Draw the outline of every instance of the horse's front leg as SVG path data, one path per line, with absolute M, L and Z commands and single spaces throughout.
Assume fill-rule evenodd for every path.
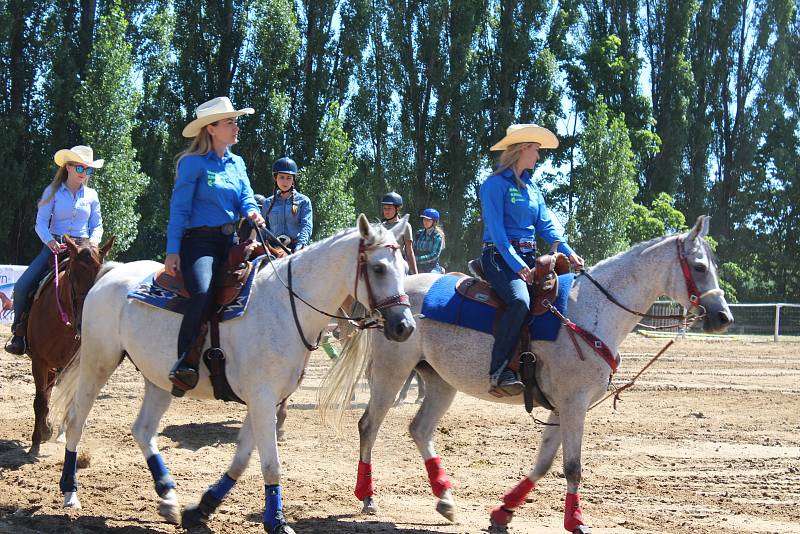
M 585 420 L 588 404 L 584 399 L 577 398 L 560 408 L 561 432 L 561 438 L 563 449 L 563 458 L 564 474 L 567 481 L 567 491 L 565 499 L 564 528 L 571 533 L 586 533 L 591 531 L 589 526 L 585 525 L 580 506 L 580 498 L 578 491 L 581 479 L 581 451 Z
M 156 492 L 160 499 L 158 513 L 170 523 L 180 523 L 180 508 L 176 491 L 176 485 L 167 468 L 157 446 L 157 433 L 159 422 L 170 405 L 172 397 L 170 393 L 157 387 L 145 378 L 145 395 L 137 418 L 132 428 L 132 433 L 144 456 L 154 481 Z
M 32 435 L 32 445 L 29 453 L 33 455 L 38 455 L 40 444 L 50 438 L 51 432 L 51 428 L 48 422 L 49 404 L 50 396 L 53 385 L 55 374 L 49 367 L 38 359 L 34 358 L 32 362 L 32 374 L 34 379 L 35 389 L 35 396 L 33 405 L 34 409 L 34 427 Z
M 189 506 L 184 509 L 181 520 L 181 525 L 187 529 L 205 524 L 209 518 L 217 509 L 236 483 L 238 479 L 244 472 L 248 465 L 255 446 L 253 430 L 249 411 L 239 432 L 236 451 L 232 462 L 226 473 L 214 484 L 205 491 L 198 504 Z
M 267 534 L 294 534 L 294 530 L 288 526 L 283 513 L 282 494 L 280 483 L 281 470 L 277 446 L 276 429 L 276 419 L 277 405 L 280 400 L 267 388 L 261 388 L 257 394 L 250 397 L 248 404 L 248 412 L 252 415 L 251 422 L 255 438 L 255 443 L 258 448 L 265 487 L 265 507 L 262 519 Z
M 514 487 L 509 489 L 503 497 L 503 504 L 495 507 L 492 511 L 490 517 L 491 526 L 495 530 L 504 530 L 512 519 L 515 509 L 525 503 L 528 493 L 535 488 L 535 483 L 547 474 L 551 467 L 556 454 L 561 444 L 561 438 L 559 424 L 560 419 L 557 412 L 550 412 L 547 423 L 543 431 L 535 465 L 528 475 Z

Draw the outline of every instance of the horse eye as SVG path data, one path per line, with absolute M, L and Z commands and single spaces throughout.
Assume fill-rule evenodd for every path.
M 385 266 L 381 264 L 375 264 L 372 268 L 373 272 L 377 274 L 385 274 L 386 270 Z
M 694 267 L 695 270 L 700 273 L 704 273 L 707 271 L 707 267 L 703 264 L 696 264 Z

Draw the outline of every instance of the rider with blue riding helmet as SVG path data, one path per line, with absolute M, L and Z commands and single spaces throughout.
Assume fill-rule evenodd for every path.
M 15 283 L 13 298 L 14 318 L 11 330 L 14 336 L 6 343 L 5 350 L 11 354 L 22 355 L 27 351 L 26 338 L 27 316 L 33 292 L 51 268 L 51 259 L 60 249 L 63 236 L 68 235 L 78 243 L 88 240 L 97 246 L 102 238 L 103 228 L 98 193 L 87 185 L 92 174 L 104 165 L 104 159 L 94 160 L 92 148 L 79 145 L 68 149 L 59 150 L 53 157 L 58 169 L 52 181 L 44 191 L 38 206 L 35 230 L 43 245 L 39 253 Z
M 554 224 L 541 192 L 532 179 L 530 173 L 539 159 L 539 149 L 558 148 L 558 139 L 549 129 L 533 124 L 517 124 L 509 126 L 506 136 L 492 147 L 491 151 L 502 151 L 497 168 L 480 186 L 480 199 L 484 223 L 483 244 L 481 263 L 485 276 L 505 303 L 506 307 L 501 320 L 496 321 L 495 340 L 491 355 L 490 378 L 492 392 L 508 395 L 520 394 L 524 386 L 515 373 L 507 367 L 530 306 L 528 286 L 533 280 L 537 235 L 550 244 L 559 241 L 558 250 L 566 255 L 576 268 L 583 268 L 583 259 L 574 252 Z
M 272 233 L 292 252 L 296 252 L 310 243 L 313 226 L 313 214 L 312 205 L 309 197 L 296 190 L 298 167 L 294 160 L 288 157 L 282 157 L 274 162 L 272 169 L 275 186 L 273 194 L 265 200 L 262 212 Z
M 403 204 L 403 199 L 397 192 L 389 192 L 381 199 L 383 219 L 382 224 L 386 229 L 391 230 L 400 222 L 400 210 Z M 402 253 L 405 259 L 408 264 L 409 274 L 417 274 L 417 267 L 413 244 L 413 231 L 409 223 L 405 221 L 405 226 L 400 234 L 398 241 Z
M 437 209 L 430 208 L 426 208 L 419 217 L 422 219 L 423 228 L 419 230 L 413 243 L 417 266 L 420 273 L 426 273 L 430 272 L 439 273 L 444 273 L 444 269 L 440 266 L 438 261 L 445 244 L 445 238 L 443 230 L 439 226 L 440 215 Z
M 170 204 L 170 216 L 167 231 L 165 270 L 174 277 L 181 270 L 190 299 L 181 323 L 177 343 L 178 360 L 170 372 L 174 395 L 181 396 L 196 385 L 198 378 L 198 369 L 186 360 L 190 350 L 201 350 L 192 346 L 213 305 L 213 283 L 217 273 L 237 239 L 235 231 L 239 217 L 246 217 L 257 226 L 264 226 L 264 221 L 255 201 L 243 159 L 230 151 L 230 147 L 238 142 L 239 128 L 236 121 L 239 116 L 253 114 L 253 108 L 234 109 L 228 97 L 217 97 L 196 107 L 196 118 L 183 129 L 183 136 L 192 139 L 189 147 L 179 155 L 176 170 L 176 176 Z

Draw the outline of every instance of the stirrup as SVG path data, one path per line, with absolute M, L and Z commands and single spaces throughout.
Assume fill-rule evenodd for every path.
M 188 353 L 185 353 L 176 363 L 171 370 L 169 374 L 169 379 L 173 385 L 171 393 L 177 397 L 182 397 L 186 391 L 192 389 L 197 385 L 199 378 L 199 371 L 184 362 Z

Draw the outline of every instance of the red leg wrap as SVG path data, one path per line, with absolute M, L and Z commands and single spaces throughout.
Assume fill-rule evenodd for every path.
M 359 461 L 356 487 L 355 488 L 354 494 L 361 502 L 365 498 L 373 495 L 374 489 L 372 475 L 372 465 Z
M 580 507 L 580 496 L 576 493 L 566 493 L 565 506 L 564 526 L 567 531 L 573 532 L 575 528 L 581 525 L 585 525 Z
M 434 495 L 439 499 L 445 490 L 451 488 L 452 484 L 447 474 L 441 465 L 441 459 L 438 457 L 433 457 L 425 461 L 425 465 L 427 472 L 429 481 Z
M 514 508 L 518 507 L 524 503 L 527 495 L 530 491 L 534 489 L 534 484 L 530 479 L 526 477 L 504 495 L 503 499 L 504 505 L 508 508 Z
M 508 509 L 504 506 L 497 506 L 492 509 L 490 516 L 491 524 L 502 527 L 506 526 L 511 520 L 513 516 L 513 510 Z

